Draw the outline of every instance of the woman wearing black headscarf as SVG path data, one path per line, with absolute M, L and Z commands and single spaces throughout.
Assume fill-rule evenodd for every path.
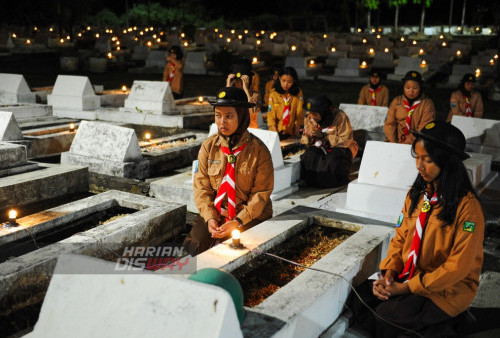
M 347 115 L 341 110 L 334 108 L 331 101 L 324 95 L 317 95 L 308 99 L 304 107 L 307 113 L 304 122 L 304 131 L 300 142 L 307 146 L 306 151 L 301 157 L 301 178 L 309 184 L 313 186 L 325 188 L 338 186 L 347 183 L 350 169 L 352 162 L 358 151 L 358 145 L 353 138 L 353 130 Z

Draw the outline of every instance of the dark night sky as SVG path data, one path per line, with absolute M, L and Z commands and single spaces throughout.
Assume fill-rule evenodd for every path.
M 209 22 L 221 16 L 228 21 L 236 21 L 258 16 L 265 13 L 283 16 L 285 21 L 290 16 L 301 16 L 306 19 L 318 15 L 324 15 L 329 25 L 335 26 L 340 21 L 345 21 L 345 16 L 342 8 L 346 6 L 350 8 L 348 17 L 353 27 L 355 20 L 355 14 L 354 5 L 357 1 L 349 0 L 331 0 L 327 1 L 311 0 L 253 0 L 249 1 L 227 0 L 210 1 L 196 0 L 163 0 L 157 1 L 166 7 L 183 5 L 188 12 L 191 8 L 200 10 Z M 66 0 L 1 0 L 5 4 L 0 12 L 0 25 L 11 24 L 45 24 L 40 21 L 53 21 L 57 16 L 58 8 L 71 7 L 75 13 L 86 13 L 92 15 L 104 8 L 108 8 L 120 15 L 124 13 L 127 0 L 88 0 L 84 1 Z M 493 25 L 497 16 L 496 24 L 500 24 L 500 0 L 467 0 L 466 25 Z M 434 0 L 432 5 L 426 12 L 425 25 L 444 25 L 448 24 L 449 9 L 450 3 L 454 2 L 453 20 L 452 24 L 460 24 L 463 0 Z M 409 4 L 401 7 L 399 21 L 400 25 L 418 25 L 420 21 L 420 5 L 414 5 L 412 0 L 408 0 Z M 387 5 L 387 1 L 381 0 L 381 10 L 372 12 L 372 25 L 378 23 L 382 25 L 392 25 L 394 20 L 394 10 Z M 156 1 L 138 0 L 128 0 L 129 9 L 135 4 L 148 4 Z M 359 20 L 363 20 L 367 15 L 358 10 Z

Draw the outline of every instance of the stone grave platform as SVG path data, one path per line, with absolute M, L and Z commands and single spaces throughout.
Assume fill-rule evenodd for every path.
M 6 143 L 0 143 L 0 158 L 2 158 L 0 166 L 0 204 L 1 208 L 18 207 L 29 204 L 75 193 L 88 191 L 88 171 L 85 167 L 66 165 L 42 164 L 27 161 L 27 154 L 25 146 Z
M 369 69 L 365 68 L 361 69 L 360 67 L 359 58 L 339 58 L 333 75 L 319 75 L 318 78 L 319 79 L 335 82 L 345 82 L 366 83 L 368 78 Z
M 19 226 L 12 228 L 3 228 L 0 233 L 1 247 L 18 247 L 25 242 L 36 245 L 26 249 L 18 256 L 7 260 L 0 264 L 0 296 L 3 312 L 11 312 L 27 306 L 39 303 L 45 294 L 58 257 L 63 254 L 74 253 L 110 259 L 117 259 L 112 252 L 117 252 L 121 255 L 125 247 L 145 243 L 152 246 L 165 242 L 185 229 L 186 207 L 176 203 L 168 203 L 138 195 L 117 191 L 109 191 L 18 219 Z M 127 208 L 130 212 L 108 220 L 102 224 L 95 217 L 113 207 Z M 62 233 L 63 239 L 46 237 L 66 228 L 71 233 Z M 82 230 L 78 227 L 83 220 L 92 223 L 89 230 L 86 224 Z
M 0 73 L 0 105 L 6 105 L 23 103 L 36 104 L 36 94 L 32 93 L 23 75 L 19 74 Z
M 305 271 L 253 308 L 244 307 L 247 312 L 252 311 L 252 316 L 241 325 L 246 337 L 280 336 L 285 337 L 317 337 L 338 318 L 343 309 L 343 305 L 350 290 L 348 282 L 356 285 L 364 280 L 375 271 L 379 261 L 385 256 L 393 230 L 389 224 L 359 217 L 304 207 L 298 207 L 262 223 L 242 233 L 240 238 L 244 249 L 234 249 L 229 246 L 231 240 L 222 243 L 197 256 L 197 268 L 221 268 L 230 272 L 253 263 L 254 259 L 286 241 L 313 224 L 347 230 L 356 232 L 344 242 L 317 261 L 310 267 L 327 271 L 331 274 L 310 270 Z M 286 324 L 279 326 L 255 326 L 249 319 L 258 315 L 277 319 Z
M 384 125 L 387 115 L 388 107 L 383 107 L 367 105 L 362 105 L 341 103 L 338 108 L 345 112 L 349 118 L 352 127 L 354 131 L 354 137 L 362 149 L 367 141 L 370 140 L 381 141 L 385 141 Z

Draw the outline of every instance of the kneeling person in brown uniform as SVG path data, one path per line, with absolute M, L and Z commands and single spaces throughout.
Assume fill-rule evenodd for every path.
M 184 242 L 184 249 L 194 256 L 227 239 L 234 229 L 245 230 L 259 223 L 272 217 L 272 203 L 270 198 L 274 185 L 274 170 L 271 156 L 269 150 L 261 140 L 247 131 L 250 120 L 248 109 L 255 105 L 248 102 L 247 96 L 242 89 L 234 87 L 226 87 L 218 92 L 216 101 L 211 104 L 215 107 L 215 122 L 218 128 L 218 133 L 209 137 L 203 142 L 198 157 L 198 171 L 194 175 L 194 199 L 200 215 L 195 220 L 191 230 Z

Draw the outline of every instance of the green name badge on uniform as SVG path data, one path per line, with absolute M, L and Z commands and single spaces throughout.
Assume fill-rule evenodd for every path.
M 476 223 L 465 221 L 467 222 L 464 222 L 463 230 L 469 232 L 474 232 L 475 224 Z

